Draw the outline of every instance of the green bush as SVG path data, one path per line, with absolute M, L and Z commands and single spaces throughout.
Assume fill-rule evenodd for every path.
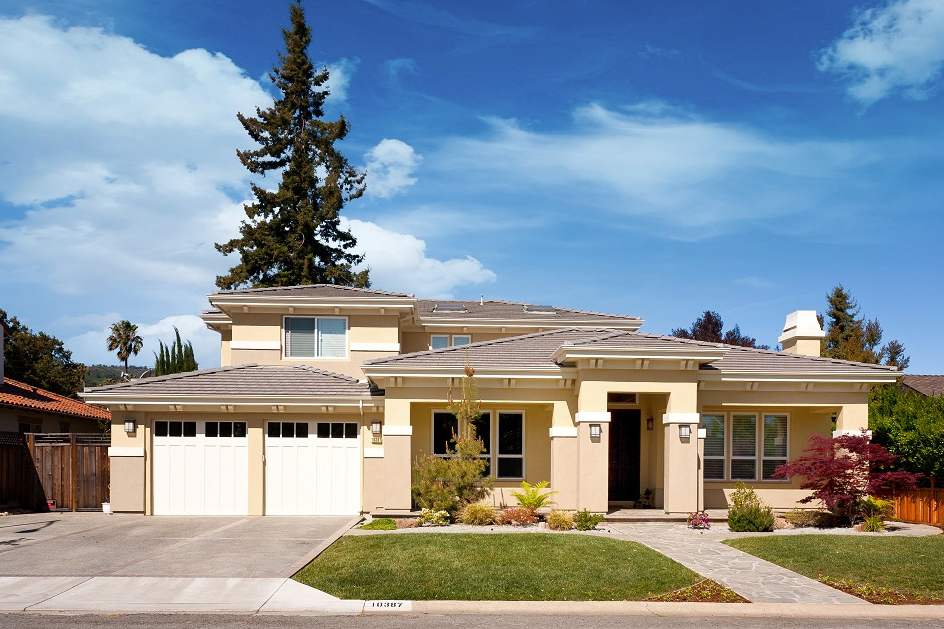
M 882 516 L 868 516 L 863 519 L 862 530 L 866 532 L 880 532 L 884 530 L 885 524 Z
M 435 511 L 446 511 L 453 518 L 466 505 L 477 502 L 488 496 L 490 492 L 491 479 L 484 476 L 487 462 L 479 457 L 484 451 L 484 443 L 471 432 L 454 436 L 453 445 L 448 449 L 449 457 L 441 457 L 430 454 L 420 453 L 414 464 L 412 492 L 418 506 Z
M 521 484 L 522 491 L 510 491 L 511 495 L 516 498 L 518 504 L 522 507 L 536 510 L 548 504 L 554 504 L 549 499 L 550 496 L 558 492 L 554 491 L 541 492 L 549 485 L 549 481 L 541 481 L 534 485 L 532 485 L 526 481 L 522 481 Z
M 361 529 L 370 530 L 395 530 L 397 526 L 396 522 L 391 518 L 375 518 L 358 527 Z
M 890 500 L 885 500 L 871 496 L 867 496 L 862 502 L 860 506 L 860 512 L 864 518 L 868 518 L 877 517 L 883 520 L 894 517 L 895 513 L 894 501 Z
M 458 520 L 464 524 L 480 526 L 486 526 L 495 523 L 496 513 L 495 508 L 491 505 L 479 503 L 473 503 L 466 506 L 461 512 Z
M 604 514 L 594 514 L 585 509 L 582 511 L 578 511 L 573 515 L 574 527 L 578 530 L 583 531 L 592 530 L 603 521 Z
M 546 522 L 549 529 L 561 531 L 570 530 L 574 528 L 574 518 L 570 513 L 559 510 L 553 510 L 546 516 Z
M 731 504 L 728 511 L 728 526 L 731 531 L 740 532 L 766 532 L 773 531 L 775 520 L 771 507 L 764 504 L 753 489 L 742 482 L 738 481 L 731 496 Z

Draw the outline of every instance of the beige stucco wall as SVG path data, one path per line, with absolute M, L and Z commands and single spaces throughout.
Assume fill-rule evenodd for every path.
M 8 407 L 0 407 L 0 431 L 18 432 L 20 422 L 41 426 L 41 432 L 51 433 L 70 432 L 95 433 L 101 432 L 97 420 L 88 419 L 43 412 L 29 409 L 20 409 Z

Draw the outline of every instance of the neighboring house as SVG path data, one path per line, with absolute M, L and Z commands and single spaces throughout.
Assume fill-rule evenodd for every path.
M 944 395 L 944 375 L 903 375 L 900 383 L 901 389 L 910 390 L 926 397 L 935 397 Z
M 780 339 L 784 352 L 742 348 L 638 332 L 641 318 L 501 301 L 422 300 L 407 294 L 320 285 L 214 292 L 202 318 L 221 335 L 222 367 L 89 389 L 84 398 L 112 409 L 112 503 L 114 510 L 164 514 L 342 514 L 411 508 L 411 464 L 420 452 L 443 453 L 457 421 L 447 410 L 448 399 L 460 397 L 464 366 L 472 365 L 484 416 L 476 424 L 495 483 L 494 502 L 515 504 L 507 492 L 526 481 L 549 480 L 560 508 L 600 511 L 636 500 L 647 488 L 654 491 L 653 505 L 673 514 L 726 505 L 726 495 L 740 479 L 752 484 L 766 501 L 778 508 L 794 507 L 805 494 L 798 482 L 772 479 L 774 468 L 801 453 L 811 435 L 859 431 L 867 427 L 868 392 L 872 386 L 895 382 L 900 373 L 893 368 L 818 357 L 822 331 L 812 310 L 790 313 Z
M 90 405 L 67 397 L 4 377 L 3 366 L 3 341 L 10 333 L 5 324 L 0 326 L 0 431 L 31 433 L 101 432 L 99 422 L 111 422 L 111 414 L 108 410 Z

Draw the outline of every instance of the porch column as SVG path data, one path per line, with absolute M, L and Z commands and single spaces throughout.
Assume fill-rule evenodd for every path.
M 863 431 L 868 431 L 868 403 L 867 402 L 859 404 L 846 404 L 842 406 L 836 421 L 836 429 L 835 434 L 842 435 L 861 435 Z
M 592 512 L 608 512 L 609 472 L 609 427 L 611 416 L 609 411 L 583 411 L 576 413 L 578 462 L 577 477 L 578 481 L 577 510 L 587 509 Z M 599 436 L 591 436 L 598 428 L 600 432 Z
M 551 443 L 551 489 L 557 492 L 553 498 L 558 508 L 572 510 L 577 509 L 578 466 L 579 458 L 577 445 L 578 441 L 578 428 L 574 425 L 572 412 L 569 405 L 562 401 L 555 401 L 553 408 L 552 427 L 548 430 Z
M 698 464 L 698 443 L 697 432 L 700 420 L 700 414 L 696 412 L 670 412 L 663 415 L 665 453 L 664 458 L 664 512 L 669 513 L 687 513 L 697 511 L 700 502 L 699 493 L 702 481 L 702 472 Z M 687 429 L 688 437 L 682 436 Z
M 406 400 L 386 399 L 385 404 L 385 417 L 382 429 L 383 441 L 383 470 L 384 508 L 388 510 L 409 510 L 412 505 L 411 483 L 412 479 L 412 427 L 410 423 L 410 402 Z

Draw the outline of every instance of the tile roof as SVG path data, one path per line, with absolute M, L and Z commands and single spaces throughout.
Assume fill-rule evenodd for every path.
M 235 396 L 309 397 L 366 397 L 383 395 L 383 391 L 373 386 L 350 377 L 304 365 L 268 365 L 247 364 L 236 366 L 215 368 L 165 376 L 144 378 L 125 383 L 87 389 L 85 393 L 99 393 L 163 395 L 208 396 L 226 395 Z
M 111 412 L 106 409 L 98 407 L 23 383 L 4 377 L 0 392 L 0 406 L 20 408 L 76 417 L 106 420 L 111 420 Z
M 365 366 L 401 365 L 412 367 L 463 367 L 467 360 L 473 367 L 520 368 L 551 367 L 560 366 L 551 358 L 560 346 L 666 350 L 689 347 L 720 348 L 728 350 L 721 359 L 700 366 L 702 370 L 723 373 L 755 372 L 820 373 L 840 373 L 857 374 L 894 372 L 894 368 L 883 366 L 739 347 L 625 330 L 569 328 L 459 346 L 377 359 L 366 362 Z
M 570 321 L 609 321 L 616 320 L 641 321 L 640 317 L 623 315 L 600 313 L 581 310 L 554 307 L 552 312 L 529 312 L 526 307 L 534 305 L 522 302 L 512 302 L 500 300 L 471 301 L 451 300 L 435 300 L 419 299 L 417 308 L 419 316 L 425 319 L 441 318 L 445 319 L 468 318 L 503 319 L 522 319 L 530 321 L 545 321 L 549 322 Z M 444 311 L 446 312 L 435 312 L 436 305 L 457 306 L 464 306 L 467 312 Z
M 923 395 L 932 397 L 944 395 L 944 375 L 904 375 L 902 379 L 902 384 Z
M 413 298 L 411 294 L 375 290 L 328 284 L 314 284 L 310 285 L 291 286 L 215 291 L 210 296 L 219 295 L 266 295 L 312 297 L 334 297 L 338 296 L 351 297 L 390 297 Z

